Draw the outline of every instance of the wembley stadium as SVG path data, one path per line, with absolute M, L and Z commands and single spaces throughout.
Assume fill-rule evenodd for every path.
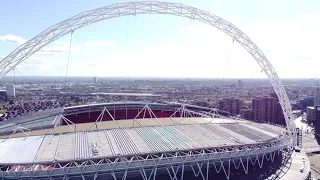
M 12 120 L 10 123 L 1 122 L 0 131 L 1 135 L 0 152 L 1 175 L 9 179 L 38 178 L 60 178 L 91 177 L 95 179 L 99 177 L 110 178 L 138 178 L 146 179 L 164 177 L 174 179 L 188 173 L 195 178 L 215 177 L 221 175 L 228 179 L 234 175 L 233 169 L 237 169 L 243 175 L 250 175 L 252 169 L 256 166 L 261 168 L 270 162 L 285 160 L 291 150 L 292 140 L 285 132 L 285 128 L 266 124 L 259 124 L 240 119 L 224 116 L 226 113 L 211 108 L 171 103 L 153 103 L 124 102 L 120 103 L 111 103 L 95 104 L 53 109 L 39 112 Z
M 0 61 L 0 78 L 5 76 L 18 65 L 49 44 L 70 33 L 72 38 L 73 31 L 97 22 L 123 16 L 131 16 L 151 14 L 164 14 L 183 17 L 205 23 L 220 30 L 242 46 L 253 58 L 268 78 L 276 94 L 284 116 L 286 127 L 282 127 L 268 124 L 250 122 L 237 117 L 231 117 L 226 113 L 216 109 L 176 103 L 125 102 L 94 104 L 57 108 L 36 112 L 0 122 L 0 178 L 5 179 L 140 179 L 146 180 L 155 179 L 289 179 L 306 179 L 310 170 L 308 159 L 303 151 L 296 148 L 298 139 L 295 121 L 290 102 L 283 85 L 272 65 L 256 44 L 244 33 L 233 24 L 210 12 L 179 3 L 152 1 L 133 2 L 119 3 L 83 12 L 50 27 L 21 45 Z

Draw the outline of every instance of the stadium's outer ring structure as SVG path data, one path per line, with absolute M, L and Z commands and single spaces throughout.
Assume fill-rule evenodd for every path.
M 124 16 L 142 14 L 166 14 L 184 17 L 199 21 L 215 27 L 233 38 L 245 48 L 257 62 L 269 79 L 277 95 L 283 111 L 287 127 L 294 140 L 296 139 L 294 120 L 291 107 L 290 102 L 283 86 L 276 72 L 271 64 L 263 53 L 253 41 L 245 34 L 235 26 L 229 22 L 209 12 L 193 7 L 178 3 L 174 3 L 153 1 L 142 1 L 140 2 L 135 2 L 119 3 L 91 10 L 83 12 L 50 27 L 25 43 L 20 46 L 12 52 L 0 62 L 0 77 L 3 77 L 15 67 L 22 62 L 45 46 L 70 32 L 88 25 L 104 20 Z
M 246 175 L 250 174 L 254 165 L 259 168 L 266 167 L 265 162 L 273 163 L 280 158 L 282 166 L 271 175 L 271 179 L 280 178 L 289 170 L 293 143 L 292 139 L 284 133 L 280 133 L 272 138 L 263 139 L 256 141 L 247 141 L 245 136 L 235 134 L 222 127 L 233 126 L 242 129 L 243 125 L 250 126 L 250 130 L 258 137 L 258 130 L 265 134 L 271 134 L 267 130 L 267 124 L 263 129 L 259 129 L 250 122 L 236 119 L 229 121 L 222 116 L 223 112 L 219 112 L 215 109 L 176 103 L 152 103 L 130 102 L 120 102 L 116 103 L 106 103 L 85 105 L 54 109 L 48 113 L 42 112 L 44 116 L 37 115 L 30 118 L 21 118 L 11 122 L 11 127 L 0 125 L 0 134 L 12 129 L 16 125 L 27 128 L 18 135 L 15 130 L 10 138 L 0 140 L 0 176 L 4 179 L 28 179 L 32 178 L 43 179 L 71 179 L 75 178 L 90 179 L 98 179 L 102 176 L 111 179 L 126 179 L 132 177 L 148 180 L 155 179 L 162 174 L 168 175 L 167 179 L 183 179 L 187 172 L 192 176 L 202 179 L 211 179 L 210 172 L 217 172 L 227 179 L 232 177 L 233 169 Z M 90 140 L 93 136 L 98 137 L 103 134 L 104 139 L 109 139 L 109 146 L 114 150 L 119 148 L 121 153 L 114 152 L 108 155 L 103 148 L 97 149 L 100 154 L 95 156 L 88 144 L 97 143 Z M 156 147 L 160 145 L 166 149 L 147 151 L 141 150 L 133 153 L 127 153 L 141 145 L 141 140 L 125 135 L 132 130 L 138 132 L 147 144 L 151 147 Z M 124 127 L 120 126 L 109 129 L 101 124 L 108 123 L 118 123 L 126 121 L 117 115 L 117 111 L 123 112 L 128 119 L 127 112 L 131 112 L 137 124 Z M 84 112 L 95 121 L 97 129 L 91 129 L 91 125 L 87 125 L 85 129 L 72 126 L 72 121 L 80 118 Z M 54 122 L 50 132 L 41 130 L 44 134 L 33 134 L 41 127 L 41 122 L 49 117 Z M 180 143 L 185 142 L 192 143 L 192 139 L 205 142 L 209 139 L 216 145 L 202 145 L 196 148 L 190 146 L 182 148 Z M 210 122 L 190 124 L 188 118 L 209 118 Z M 164 112 L 169 113 L 171 124 L 161 124 L 167 119 L 157 116 Z M 179 147 L 169 148 L 168 144 L 179 142 Z M 68 131 L 55 131 L 61 127 L 70 127 Z M 206 132 L 206 135 L 195 135 L 195 131 Z M 216 128 L 204 131 L 203 127 L 215 127 Z M 99 144 L 95 147 L 100 147 L 104 142 L 99 138 Z M 153 141 L 148 140 L 148 136 L 154 136 Z M 157 138 L 161 139 L 167 137 L 160 143 Z M 186 133 L 190 135 L 184 140 Z M 220 142 L 228 142 L 228 144 L 220 144 Z M 3 150 L 7 150 L 7 154 L 3 154 Z M 147 124 L 154 121 L 154 125 Z M 219 124 L 210 124 L 214 121 Z M 109 117 L 110 121 L 103 119 Z M 142 126 L 142 122 L 148 123 Z M 88 138 L 82 138 L 82 134 Z M 86 154 L 87 150 L 92 152 Z M 165 137 L 162 133 L 168 134 Z M 179 118 L 171 121 L 175 117 Z M 215 132 L 213 136 L 210 132 Z M 61 126 L 62 121 L 65 125 Z

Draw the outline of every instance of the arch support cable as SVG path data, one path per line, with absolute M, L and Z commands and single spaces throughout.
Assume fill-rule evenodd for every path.
M 70 58 L 72 43 L 73 35 L 74 31 L 71 31 L 70 38 L 69 47 L 68 54 L 67 65 L 66 70 L 65 83 L 67 82 L 68 73 L 70 60 Z

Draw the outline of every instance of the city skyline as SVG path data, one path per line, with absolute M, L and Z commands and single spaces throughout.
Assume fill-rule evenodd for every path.
M 139 15 L 134 17 L 128 16 L 101 22 L 78 30 L 74 32 L 68 76 L 98 76 L 167 77 L 174 77 L 229 78 L 266 78 L 252 57 L 237 43 L 232 43 L 232 39 L 215 28 L 184 18 L 156 15 Z M 316 61 L 320 55 L 316 50 L 316 44 L 320 38 L 316 33 L 320 27 L 316 22 L 320 19 L 320 14 L 314 4 L 319 2 L 314 1 L 312 6 L 301 1 L 295 1 L 290 3 L 271 1 L 260 3 L 247 1 L 251 8 L 241 9 L 236 9 L 232 5 L 237 2 L 225 1 L 183 1 L 182 3 L 210 11 L 236 25 L 247 34 L 262 50 L 273 65 L 281 78 L 312 78 L 317 77 L 316 67 L 320 63 Z M 48 27 L 83 11 L 124 1 L 114 1 L 110 2 L 96 1 L 89 3 L 82 2 L 70 10 L 65 11 L 72 3 L 65 5 L 61 3 L 48 3 L 43 5 L 39 0 L 30 5 L 5 1 L 5 10 L 0 13 L 1 21 L 9 25 L 5 28 L 0 30 L 0 55 L 2 59 L 18 46 Z M 47 46 L 17 67 L 18 71 L 17 75 L 30 76 L 48 75 L 53 76 L 65 76 L 70 36 L 69 34 Z M 28 28 L 21 28 L 26 26 L 29 22 Z M 303 46 L 303 44 L 310 44 L 310 46 Z M 38 10 L 30 12 L 34 8 Z M 155 63 L 157 68 L 152 67 Z M 18 12 L 16 15 L 11 12 Z M 299 43 L 292 43 L 293 40 Z M 286 6 L 286 10 L 281 9 Z M 22 6 L 26 10 L 21 10 Z M 30 14 L 29 18 L 26 14 Z

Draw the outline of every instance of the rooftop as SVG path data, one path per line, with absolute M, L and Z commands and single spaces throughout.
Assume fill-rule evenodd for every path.
M 123 155 L 152 153 L 183 150 L 212 147 L 235 146 L 247 144 L 255 144 L 271 140 L 279 136 L 281 132 L 273 126 L 265 124 L 264 125 L 244 122 L 234 122 L 234 120 L 226 120 L 218 119 L 213 123 L 206 118 L 189 118 L 185 119 L 177 118 L 171 118 L 173 121 L 168 118 L 158 120 L 162 125 L 156 124 L 152 119 L 123 120 L 81 124 L 73 127 L 69 126 L 59 126 L 59 128 L 38 130 L 22 137 L 10 138 L 0 140 L 0 164 L 64 161 L 75 159 L 86 159 L 102 157 L 109 157 Z M 172 124 L 181 120 L 181 124 Z M 42 133 L 46 135 L 38 135 Z M 72 128 L 77 131 L 72 131 Z

